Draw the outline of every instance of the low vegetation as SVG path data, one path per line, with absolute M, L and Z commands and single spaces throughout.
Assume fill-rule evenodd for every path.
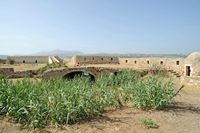
M 170 103 L 172 99 L 176 93 L 174 87 L 174 85 L 170 79 L 157 75 L 153 75 L 141 77 L 139 73 L 134 71 L 124 71 L 114 75 L 115 74 L 107 75 L 103 75 L 96 80 L 95 82 L 91 82 L 89 78 L 83 77 L 76 77 L 72 80 L 55 79 L 33 83 L 30 79 L 24 79 L 14 84 L 6 78 L 2 77 L 0 79 L 0 115 L 5 115 L 13 117 L 17 122 L 22 123 L 27 127 L 34 128 L 43 127 L 47 125 L 53 125 L 72 124 L 82 119 L 86 119 L 101 115 L 106 107 L 116 107 L 131 105 L 138 108 L 145 109 L 154 109 L 161 108 Z
M 62 67 L 67 68 L 67 66 L 63 63 L 54 63 L 50 64 L 47 64 L 47 65 L 43 67 L 38 70 L 41 74 L 42 73 L 48 70 L 56 68 L 61 68 Z
M 154 128 L 159 128 L 159 126 L 156 122 L 149 118 L 144 118 L 143 120 L 142 118 L 142 123 L 147 129 Z

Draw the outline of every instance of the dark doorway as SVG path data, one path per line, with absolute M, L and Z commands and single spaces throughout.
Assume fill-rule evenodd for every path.
M 23 60 L 23 63 L 25 63 L 25 60 Z
M 186 76 L 191 76 L 191 70 L 190 66 L 186 66 Z
M 37 59 L 35 62 L 36 63 L 38 63 Z
M 179 65 L 181 63 L 178 61 L 176 61 L 176 65 Z
M 128 60 L 125 60 L 125 63 L 128 63 Z
M 75 72 L 71 72 L 63 76 L 63 79 L 70 79 L 68 80 L 73 79 L 76 77 L 79 77 L 84 76 L 85 77 L 89 77 L 91 81 L 95 81 L 95 76 L 92 75 L 92 74 L 81 72 L 83 71 L 77 71 Z

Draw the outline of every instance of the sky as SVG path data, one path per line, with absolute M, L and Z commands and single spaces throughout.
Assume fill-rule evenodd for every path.
M 86 53 L 132 53 L 165 54 L 187 54 L 196 51 L 200 51 L 200 0 L 0 0 L 0 55 L 7 54 L 30 54 L 41 51 L 49 51 L 58 49 L 62 50 L 79 51 Z

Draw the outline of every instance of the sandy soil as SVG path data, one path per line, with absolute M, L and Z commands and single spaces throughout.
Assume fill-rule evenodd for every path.
M 32 70 L 36 70 L 40 68 L 45 66 L 47 64 L 16 64 L 12 65 L 8 64 L 0 64 L 0 68 L 14 68 L 14 71 L 21 71 Z
M 197 87 L 183 83 L 187 86 L 181 91 L 180 95 L 175 98 L 175 103 L 167 107 L 163 110 L 159 111 L 143 111 L 138 109 L 125 107 L 120 109 L 108 111 L 104 113 L 102 117 L 86 121 L 81 122 L 71 126 L 65 126 L 57 128 L 53 127 L 50 127 L 40 130 L 29 131 L 25 129 L 21 129 L 21 125 L 10 122 L 8 118 L 4 117 L 0 117 L 0 133 L 17 133 L 38 132 L 51 133 L 49 132 L 56 133 L 200 133 L 200 87 Z M 141 120 L 147 117 L 153 120 L 159 125 L 159 129 L 148 129 L 143 126 Z M 175 80 L 177 87 L 180 87 L 180 83 L 179 78 Z

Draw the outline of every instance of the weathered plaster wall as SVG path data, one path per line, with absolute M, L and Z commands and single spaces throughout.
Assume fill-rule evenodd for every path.
M 194 52 L 190 54 L 185 60 L 185 68 L 188 67 L 186 66 L 190 67 L 191 72 L 191 76 L 194 77 L 199 76 L 200 78 L 200 52 Z M 186 73 L 186 69 L 185 69 L 185 73 Z
M 119 59 L 120 65 L 126 66 L 127 65 L 131 66 L 136 69 L 157 69 L 155 68 L 161 69 L 174 70 L 180 73 L 183 73 L 184 59 L 185 58 L 158 58 L 150 57 L 148 58 L 121 58 Z
M 73 56 L 71 60 L 72 64 L 77 65 L 92 64 L 119 64 L 119 59 L 118 57 L 102 56 Z
M 11 56 L 6 58 L 9 60 L 12 60 L 16 63 L 49 63 L 49 57 L 47 56 Z
M 185 58 L 167 58 L 152 57 L 142 58 L 120 58 L 116 57 L 100 56 L 76 56 L 71 59 L 70 64 L 72 64 L 76 66 L 79 65 L 101 64 L 111 64 L 119 66 L 123 68 L 143 69 L 163 69 L 170 70 L 170 72 L 178 74 L 182 76 L 199 77 L 200 77 L 200 53 L 198 52 L 194 52 L 187 57 Z M 190 75 L 187 75 L 188 71 L 188 66 Z

